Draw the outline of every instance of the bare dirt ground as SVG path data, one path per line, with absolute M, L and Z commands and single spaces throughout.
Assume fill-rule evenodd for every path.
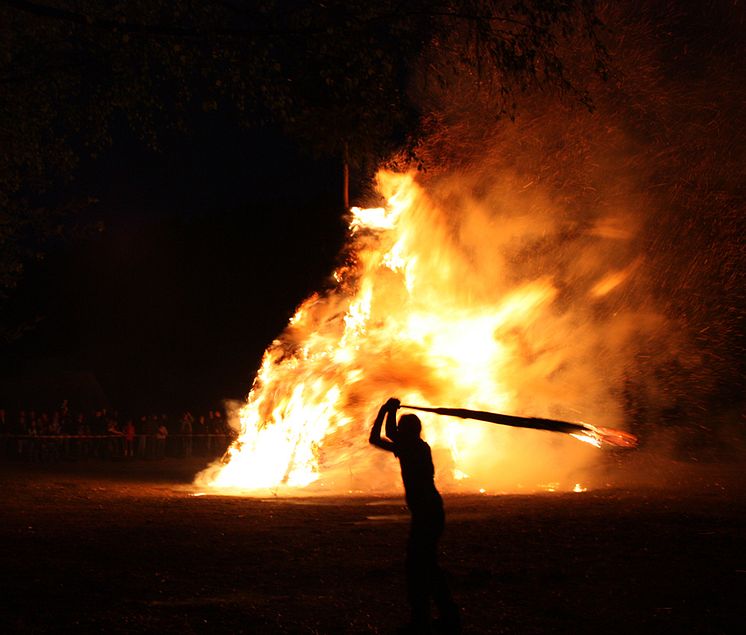
M 400 497 L 273 499 L 197 496 L 188 483 L 201 465 L 169 460 L 149 463 L 63 463 L 52 465 L 0 464 L 1 532 L 0 632 L 317 633 L 390 633 L 407 620 L 402 564 L 408 517 Z M 743 633 L 746 580 L 746 487 L 742 462 L 684 467 L 661 488 L 643 482 L 621 486 L 612 477 L 604 488 L 586 492 L 492 496 L 445 496 L 448 520 L 441 558 L 463 612 L 465 633 Z

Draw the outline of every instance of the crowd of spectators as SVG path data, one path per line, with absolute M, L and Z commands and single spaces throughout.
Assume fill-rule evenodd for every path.
M 73 412 L 64 401 L 61 407 L 52 411 L 20 410 L 10 413 L 0 408 L 0 459 L 34 461 L 79 460 L 92 458 L 112 460 L 161 459 L 168 457 L 216 457 L 223 454 L 234 437 L 223 411 L 215 410 L 195 416 L 189 411 L 184 411 L 177 417 L 161 414 L 142 415 L 137 417 L 122 416 L 115 410 L 101 409 L 91 413 Z

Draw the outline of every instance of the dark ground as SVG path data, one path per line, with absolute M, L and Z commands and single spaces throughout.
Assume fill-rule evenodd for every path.
M 0 464 L 4 518 L 0 526 L 2 565 L 0 632 L 319 633 L 390 633 L 407 618 L 401 567 L 408 520 L 400 498 L 265 499 L 200 496 L 187 484 L 200 465 L 168 460 L 160 463 L 91 463 L 54 465 Z M 611 487 L 589 492 L 486 497 L 446 496 L 448 519 L 442 557 L 464 616 L 464 633 L 743 633 L 746 580 L 746 498 L 743 463 L 692 468 L 686 479 L 661 489 Z

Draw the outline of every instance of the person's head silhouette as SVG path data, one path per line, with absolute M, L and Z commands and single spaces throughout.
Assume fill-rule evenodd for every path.
M 401 443 L 412 443 L 420 437 L 422 427 L 420 419 L 415 414 L 403 414 L 398 421 L 398 436 Z

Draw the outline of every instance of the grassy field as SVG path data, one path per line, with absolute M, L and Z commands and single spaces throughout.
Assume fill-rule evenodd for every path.
M 0 465 L 3 518 L 1 528 L 0 632 L 317 633 L 390 633 L 408 619 L 402 567 L 408 519 L 401 497 L 260 499 L 196 495 L 189 482 L 199 465 L 167 460 L 160 463 L 6 464 Z M 613 485 L 589 492 L 491 496 L 446 496 L 447 524 L 441 559 L 463 612 L 465 633 L 743 633 L 746 583 L 746 489 L 742 463 L 725 466 L 690 467 L 685 478 L 662 487 Z

